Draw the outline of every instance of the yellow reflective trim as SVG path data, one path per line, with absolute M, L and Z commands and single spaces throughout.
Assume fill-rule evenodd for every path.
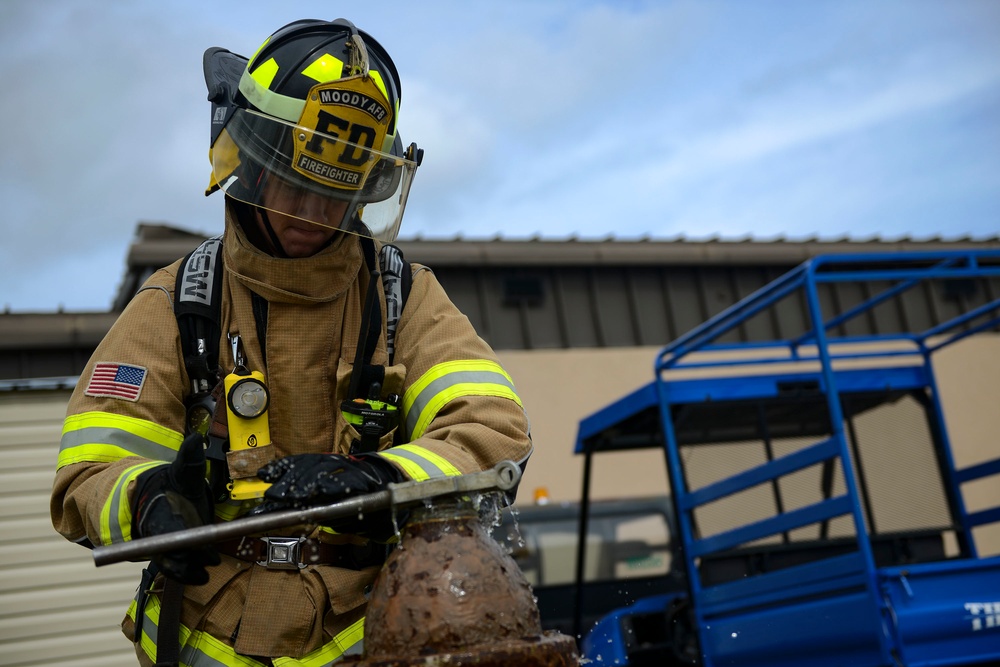
M 466 396 L 490 396 L 506 398 L 512 400 L 521 406 L 521 401 L 514 391 L 509 387 L 497 384 L 471 383 L 459 383 L 441 391 L 430 400 L 417 421 L 416 426 L 411 434 L 412 440 L 422 437 L 428 426 L 441 408 L 455 398 Z
M 242 500 L 237 500 L 229 499 L 215 505 L 214 513 L 216 517 L 224 521 L 230 521 L 249 511 L 260 503 L 260 499 Z
M 494 372 L 500 374 L 513 384 L 512 379 L 498 363 L 487 360 L 457 360 L 437 364 L 424 373 L 417 381 L 405 391 L 402 406 L 404 413 L 409 411 L 409 409 L 420 394 L 428 385 L 450 373 L 467 371 Z
M 302 70 L 302 74 L 320 83 L 338 80 L 342 77 L 343 68 L 344 64 L 343 61 L 327 53 L 319 57 L 311 64 Z
M 158 596 L 150 593 L 147 598 L 144 611 L 143 629 L 140 639 L 140 646 L 146 654 L 154 663 L 157 651 L 155 640 L 148 632 L 148 627 L 158 628 L 159 623 L 160 603 Z M 192 630 L 180 623 L 178 633 L 179 645 L 183 648 L 192 638 Z M 133 599 L 126 613 L 135 623 L 137 614 L 137 601 Z M 263 663 L 254 661 L 239 664 L 243 667 L 264 667 Z
M 251 77 L 262 87 L 270 90 L 270 86 L 279 70 L 279 66 L 274 58 L 270 58 L 259 66 L 253 69 L 250 73 Z
M 57 459 L 57 470 L 74 463 L 83 462 L 100 462 L 105 463 L 114 462 L 133 455 L 128 449 L 107 445 L 83 445 L 85 446 L 74 447 L 60 452 Z
M 148 420 L 112 413 L 96 411 L 91 411 L 68 416 L 64 422 L 62 435 L 86 428 L 113 428 L 125 431 L 156 443 L 178 449 L 179 442 L 183 440 L 183 435 L 178 432 Z M 178 446 L 173 445 L 178 442 Z
M 182 623 L 179 628 L 180 657 L 182 665 L 195 665 L 204 664 L 203 657 L 229 667 L 265 667 L 263 663 L 235 652 L 233 648 L 213 636 L 202 631 L 192 631 Z M 300 658 L 276 657 L 270 661 L 277 667 L 325 667 L 340 658 L 351 648 L 363 640 L 364 617 L 339 633 L 327 644 Z M 157 595 L 152 594 L 147 597 L 144 613 L 143 629 L 140 639 L 142 649 L 150 659 L 155 661 L 156 649 L 155 641 L 146 630 L 151 626 L 157 629 L 159 624 L 160 602 Z M 126 614 L 135 622 L 137 613 L 137 602 L 133 599 Z
M 156 649 L 155 643 L 144 629 L 140 635 L 139 642 L 144 653 L 155 663 Z M 159 606 L 157 601 L 151 597 L 146 603 L 143 626 L 145 629 L 145 620 L 147 619 L 158 625 Z M 137 601 L 133 599 L 127 611 L 127 615 L 135 624 L 137 615 Z M 152 609 L 155 603 L 156 609 Z
M 183 439 L 181 433 L 147 420 L 112 413 L 93 411 L 68 416 L 64 423 L 56 469 L 78 462 L 115 462 L 130 455 L 157 460 L 172 460 Z
M 400 456 L 394 455 L 389 451 L 383 451 L 378 453 L 385 458 L 399 465 L 411 480 L 418 481 L 424 481 L 430 478 L 430 475 L 425 471 L 416 463 L 410 460 Z
M 166 464 L 159 462 L 150 462 L 127 468 L 118 478 L 111 493 L 102 508 L 99 521 L 100 538 L 101 544 L 107 545 L 117 541 L 126 541 L 132 539 L 131 530 L 133 513 L 127 497 L 128 485 L 140 474 L 149 469 Z
M 338 659 L 354 645 L 363 640 L 364 618 L 363 617 L 337 635 L 330 642 L 316 650 L 298 659 L 285 657 L 273 658 L 272 661 L 276 667 L 323 667 Z
M 215 637 L 203 631 L 190 632 L 190 640 L 187 642 L 196 654 L 200 652 L 215 661 L 229 667 L 257 667 L 265 664 L 237 653 L 234 649 Z M 198 664 L 196 657 L 194 664 Z M 185 653 L 182 648 L 182 656 Z
M 398 450 L 405 450 L 426 459 L 440 470 L 447 476 L 457 476 L 462 474 L 460 470 L 454 466 L 451 462 L 438 454 L 424 447 L 413 444 L 403 444 L 393 448 L 393 451 Z

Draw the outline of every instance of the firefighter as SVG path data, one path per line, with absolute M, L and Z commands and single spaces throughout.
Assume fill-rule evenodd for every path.
M 422 152 L 402 141 L 397 126 L 401 94 L 397 68 L 378 42 L 346 20 L 301 20 L 280 28 L 248 59 L 219 48 L 205 53 L 205 73 L 212 105 L 211 181 L 207 194 L 221 190 L 225 199 L 224 233 L 184 259 L 154 273 L 139 290 L 88 362 L 67 409 L 51 503 L 53 526 L 68 539 L 89 546 L 121 542 L 260 512 L 334 502 L 396 482 L 478 472 L 506 459 L 525 465 L 532 449 L 526 415 L 509 376 L 427 267 L 385 265 Z M 324 666 L 361 651 L 366 599 L 401 519 L 388 511 L 320 526 L 305 526 L 157 556 L 147 570 L 122 625 L 142 664 Z

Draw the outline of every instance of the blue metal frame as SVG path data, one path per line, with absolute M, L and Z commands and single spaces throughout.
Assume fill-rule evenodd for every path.
M 954 279 L 969 279 L 1000 276 L 1000 262 L 1000 250 L 979 251 L 915 252 L 885 254 L 881 253 L 816 256 L 706 321 L 663 348 L 656 357 L 655 370 L 657 376 L 663 370 L 680 367 L 680 361 L 691 353 L 709 350 L 787 348 L 791 359 L 800 359 L 799 348 L 811 342 L 829 341 L 826 331 L 866 312 L 883 302 L 927 281 Z M 770 307 L 798 289 L 806 289 L 812 332 L 799 338 L 733 345 L 711 345 L 714 341 L 758 313 Z M 869 343 L 875 341 L 911 341 L 916 348 L 939 349 L 969 335 L 996 326 L 1000 319 L 1000 315 L 982 324 L 973 331 L 955 333 L 952 338 L 927 347 L 928 339 L 955 329 L 987 313 L 1000 310 L 1000 299 L 922 332 L 899 332 L 894 335 L 845 337 L 834 339 L 838 343 Z M 822 321 L 817 292 L 819 284 L 842 282 L 870 283 L 877 281 L 896 282 L 893 287 L 826 321 Z M 880 270 L 848 270 L 844 267 L 861 264 L 903 264 L 916 262 L 933 263 L 929 268 L 888 268 Z M 696 366 L 684 363 L 684 369 Z M 862 356 L 885 356 L 879 353 Z M 710 366 L 725 365 L 717 362 Z
M 971 528 L 1000 520 L 1000 507 L 969 514 L 963 504 L 960 484 L 1000 473 L 1000 459 L 956 471 L 931 364 L 932 353 L 965 338 L 1000 326 L 1000 299 L 996 299 L 925 330 L 863 336 L 833 336 L 833 329 L 930 280 L 1000 278 L 1000 250 L 819 256 L 813 258 L 662 348 L 655 359 L 654 381 L 580 422 L 577 452 L 584 451 L 586 440 L 654 406 L 659 410 L 684 558 L 706 667 L 740 656 L 742 664 L 780 664 L 772 654 L 757 661 L 745 656 L 765 649 L 745 640 L 737 647 L 737 624 L 726 625 L 730 614 L 754 614 L 781 623 L 782 614 L 801 614 L 806 608 L 817 608 L 824 594 L 839 593 L 828 604 L 837 606 L 846 623 L 856 623 L 850 634 L 861 636 L 848 659 L 854 664 L 891 664 L 905 652 L 895 631 L 882 630 L 897 623 L 885 599 L 906 577 L 877 570 L 865 523 L 842 414 L 841 395 L 844 388 L 863 386 L 929 389 L 945 457 L 944 474 L 971 558 L 977 558 Z M 829 439 L 692 492 L 687 492 L 671 407 L 707 396 L 720 400 L 755 390 L 753 374 L 732 382 L 739 368 L 752 370 L 772 384 L 777 379 L 819 379 L 833 428 Z M 698 559 L 715 552 L 823 520 L 850 514 L 858 536 L 856 552 L 705 589 L 696 574 Z M 846 491 L 843 495 L 706 538 L 695 537 L 691 515 L 695 508 L 806 467 L 831 460 L 840 460 Z M 793 339 L 720 345 L 719 338 L 798 291 L 805 297 L 809 330 Z M 846 311 L 824 317 L 819 291 L 821 284 L 886 282 L 890 286 Z M 912 649 L 907 664 L 933 664 L 936 647 Z M 696 380 L 684 377 L 684 370 L 726 369 L 721 378 Z M 841 664 L 845 654 L 823 656 L 821 649 L 809 664 Z M 702 353 L 747 352 L 747 358 L 698 358 Z M 924 568 L 924 582 L 933 591 L 935 567 Z M 860 370 L 845 370 L 843 362 L 862 363 L 874 362 Z M 814 627 L 816 642 L 836 639 Z M 767 370 L 778 364 L 786 365 L 780 372 Z M 1000 580 L 1000 560 L 993 574 Z M 963 581 L 957 573 L 948 574 L 956 581 Z

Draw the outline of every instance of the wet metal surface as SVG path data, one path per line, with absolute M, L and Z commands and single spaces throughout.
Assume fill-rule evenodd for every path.
M 433 508 L 417 508 L 403 531 L 400 546 L 391 554 L 373 589 L 366 619 L 364 656 L 343 663 L 368 667 L 406 667 L 412 665 L 476 665 L 480 667 L 507 665 L 558 667 L 578 664 L 575 643 L 570 637 L 556 633 L 543 633 L 537 607 L 530 586 L 515 562 L 489 534 L 471 504 L 439 503 Z

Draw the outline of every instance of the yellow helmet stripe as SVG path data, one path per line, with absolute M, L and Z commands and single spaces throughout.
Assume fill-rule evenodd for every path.
M 324 54 L 318 58 L 310 65 L 303 69 L 302 74 L 320 83 L 323 83 L 340 79 L 342 75 L 344 65 L 343 61 L 329 54 Z
M 390 133 L 386 135 L 383 143 L 382 152 L 387 153 L 391 153 L 392 146 L 396 131 L 396 120 L 399 116 L 399 100 L 396 98 L 393 110 L 393 122 Z M 384 80 L 379 72 L 375 70 L 370 70 L 369 75 L 387 100 L 391 99 L 387 90 Z
M 250 58 L 248 62 L 248 67 L 252 67 L 254 64 L 257 57 L 264 48 L 270 43 L 271 37 L 269 36 L 258 48 Z
M 388 92 L 384 81 L 381 75 L 378 71 L 374 70 L 369 70 L 369 75 L 374 81 L 376 85 L 383 94 L 386 100 L 391 99 Z
M 262 87 L 269 89 L 273 81 L 279 70 L 279 66 L 277 62 L 274 58 L 270 58 L 259 66 L 253 69 L 250 73 L 252 78 Z

